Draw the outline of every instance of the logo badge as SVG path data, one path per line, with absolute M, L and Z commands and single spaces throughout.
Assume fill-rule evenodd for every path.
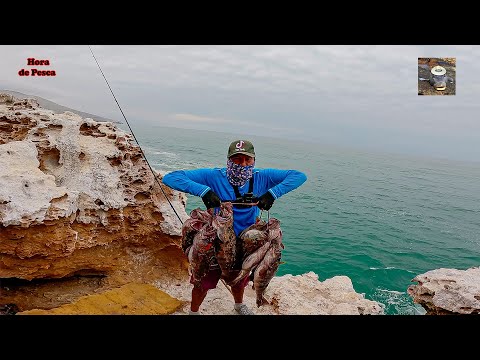
M 244 143 L 244 142 L 245 141 L 241 140 L 236 144 L 236 148 L 239 149 L 241 149 L 243 147 Z

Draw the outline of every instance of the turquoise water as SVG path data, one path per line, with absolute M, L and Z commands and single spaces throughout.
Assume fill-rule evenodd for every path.
M 257 156 L 256 167 L 263 168 L 269 167 L 301 170 L 309 177 L 304 185 L 278 199 L 270 211 L 270 216 L 281 220 L 285 248 L 281 259 L 286 262 L 280 266 L 277 275 L 290 274 L 297 275 L 312 271 L 319 275 L 320 281 L 339 275 L 346 275 L 351 279 L 356 292 L 364 293 L 366 298 L 383 303 L 387 314 L 417 315 L 425 312 L 420 306 L 414 304 L 406 291 L 415 275 L 439 268 L 466 269 L 480 264 L 480 164 L 388 154 L 373 153 L 263 137 L 247 136 L 255 145 Z M 230 142 L 243 136 L 221 133 L 141 125 L 131 127 L 150 164 L 154 169 L 163 171 L 225 166 L 227 148 Z M 187 213 L 197 207 L 205 207 L 198 197 L 188 196 Z

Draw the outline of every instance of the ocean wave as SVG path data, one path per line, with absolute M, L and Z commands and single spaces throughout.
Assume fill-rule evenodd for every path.
M 385 305 L 385 309 L 386 313 L 394 313 L 400 315 L 423 315 L 427 312 L 419 305 L 414 303 L 411 297 L 405 292 L 390 290 L 382 288 L 377 288 L 373 294 L 372 299 Z
M 177 157 L 179 156 L 175 153 L 168 152 L 164 151 L 157 151 L 153 150 L 148 152 L 151 154 L 156 155 L 166 155 L 170 157 Z
M 404 271 L 409 273 L 416 274 L 415 272 L 408 270 L 398 268 L 391 266 L 389 267 L 382 267 L 384 268 L 378 267 L 369 267 L 370 270 L 397 270 Z

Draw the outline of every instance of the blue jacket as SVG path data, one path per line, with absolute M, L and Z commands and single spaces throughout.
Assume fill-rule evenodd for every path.
M 222 201 L 233 200 L 236 198 L 234 189 L 227 179 L 226 174 L 226 168 L 203 168 L 194 170 L 181 170 L 170 172 L 163 177 L 163 183 L 173 189 L 201 197 L 207 193 L 210 189 L 214 191 Z M 296 170 L 264 169 L 254 169 L 253 172 L 254 183 L 253 190 L 254 197 L 259 197 L 268 191 L 272 194 L 275 199 L 295 189 L 304 183 L 307 178 L 305 174 Z M 237 236 L 239 235 L 242 230 L 253 224 L 260 213 L 260 209 L 256 206 L 252 206 L 247 208 L 239 208 L 234 206 L 233 210 L 234 222 L 234 230 Z M 241 196 L 248 191 L 250 179 L 242 186 L 238 188 Z

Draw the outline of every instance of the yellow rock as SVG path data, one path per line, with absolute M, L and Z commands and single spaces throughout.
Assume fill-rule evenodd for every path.
M 182 304 L 182 302 L 166 293 L 149 284 L 129 283 L 119 288 L 107 291 L 100 294 L 90 295 L 82 297 L 74 303 L 64 305 L 49 310 L 35 309 L 16 313 L 16 315 L 164 315 L 174 313 Z

